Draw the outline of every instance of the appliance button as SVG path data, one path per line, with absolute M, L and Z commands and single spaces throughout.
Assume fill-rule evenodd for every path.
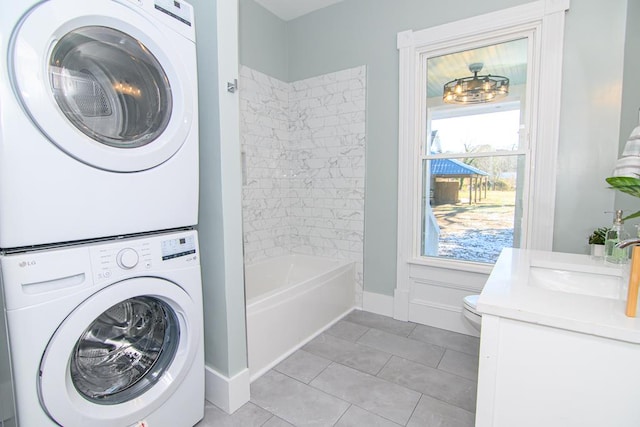
M 118 252 L 116 257 L 116 261 L 119 267 L 126 270 L 134 268 L 138 264 L 139 258 L 138 253 L 134 249 L 130 248 L 124 248 Z

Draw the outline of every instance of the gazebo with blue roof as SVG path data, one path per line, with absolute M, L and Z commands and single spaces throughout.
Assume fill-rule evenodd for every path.
M 488 173 L 472 166 L 464 163 L 456 159 L 434 159 L 430 161 L 431 176 L 433 177 L 432 187 L 434 190 L 433 200 L 436 204 L 449 203 L 456 203 L 459 201 L 458 196 L 459 189 L 461 185 L 456 181 L 438 181 L 437 178 L 452 179 L 470 179 L 469 192 L 469 204 L 475 203 L 483 198 L 481 189 L 484 188 L 484 198 L 487 198 L 487 189 Z

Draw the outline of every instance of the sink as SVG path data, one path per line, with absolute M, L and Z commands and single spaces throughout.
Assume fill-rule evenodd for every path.
M 529 285 L 539 288 L 548 290 L 603 298 L 616 299 L 621 299 L 623 295 L 624 282 L 621 268 L 610 268 L 606 267 L 591 269 L 591 271 L 578 270 L 579 266 L 574 269 L 569 268 L 565 265 L 561 266 L 545 265 L 547 266 L 531 264 L 529 271 Z
M 610 265 L 589 255 L 522 249 L 507 248 L 503 250 L 483 289 L 476 308 L 483 316 L 483 335 L 485 319 L 490 325 L 495 317 L 506 318 L 531 324 L 547 326 L 565 331 L 573 331 L 592 336 L 632 343 L 640 351 L 640 317 L 632 318 L 626 315 L 625 306 L 629 277 L 630 265 Z

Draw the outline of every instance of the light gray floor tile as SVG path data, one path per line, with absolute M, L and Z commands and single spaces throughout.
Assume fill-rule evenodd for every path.
M 416 326 L 416 323 L 407 322 L 396 320 L 390 317 L 380 315 L 360 310 L 353 310 L 343 319 L 345 320 L 365 326 L 370 328 L 374 328 L 398 335 L 406 337 L 413 331 Z
M 448 348 L 468 354 L 477 356 L 479 353 L 479 338 L 441 329 L 423 325 L 417 325 L 408 337 L 410 338 Z
M 251 401 L 270 412 L 288 422 L 297 426 L 333 426 L 349 407 L 348 403 L 309 386 L 278 372 L 271 370 L 251 384 Z
M 205 418 L 197 427 L 252 427 L 353 426 L 357 427 L 406 425 L 410 427 L 465 427 L 473 425 L 476 382 L 479 339 L 435 328 L 400 321 L 371 313 L 354 311 L 333 326 L 323 334 L 292 355 L 251 385 L 251 401 L 231 416 L 206 401 Z M 423 364 L 435 356 L 427 350 L 437 348 L 444 353 L 436 369 Z M 362 372 L 378 372 L 378 378 Z
M 293 425 L 282 419 L 274 415 L 274 416 L 267 421 L 262 427 L 294 427 Z
M 303 350 L 314 354 L 374 375 L 378 373 L 391 356 L 390 354 L 377 350 L 367 346 L 340 339 L 328 334 L 323 333 L 304 346 Z
M 356 405 L 361 408 L 403 425 L 407 423 L 420 397 L 420 393 L 398 385 L 390 383 L 381 379 L 347 367 L 334 363 L 327 368 L 316 378 L 311 382 L 312 386 L 331 394 Z
M 349 321 L 341 320 L 328 329 L 326 333 L 337 337 L 346 340 L 354 342 L 358 340 L 361 336 L 369 330 L 369 328 Z
M 387 364 L 378 375 L 379 377 L 449 403 L 471 412 L 475 411 L 477 383 L 453 374 L 393 356 Z
M 447 349 L 440 363 L 437 367 L 441 370 L 452 373 L 477 382 L 478 378 L 478 356 L 471 355 L 453 350 Z
M 407 338 L 375 329 L 371 329 L 361 337 L 357 342 L 379 350 L 399 356 L 403 358 L 427 365 L 436 368 L 441 360 L 445 351 L 445 348 L 431 344 Z
M 406 427 L 474 427 L 475 417 L 473 413 L 425 395 L 423 395 L 410 420 Z
M 275 370 L 291 377 L 307 384 L 328 366 L 331 364 L 331 360 L 321 357 L 303 350 L 298 350 L 275 367 Z
M 256 427 L 261 426 L 273 415 L 264 409 L 250 402 L 245 404 L 231 415 L 223 411 L 216 406 L 208 402 L 205 402 L 205 412 L 204 419 L 197 424 L 196 427 Z
M 399 424 L 395 423 L 356 406 L 352 405 L 334 427 L 364 427 L 362 426 L 371 427 L 399 427 Z

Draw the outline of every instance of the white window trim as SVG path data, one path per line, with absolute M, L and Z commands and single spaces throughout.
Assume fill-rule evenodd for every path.
M 418 168 L 420 129 L 421 122 L 416 113 L 420 111 L 419 89 L 421 82 L 418 72 L 422 53 L 466 42 L 475 42 L 490 34 L 492 38 L 517 32 L 535 31 L 536 35 L 532 49 L 535 66 L 531 88 L 537 110 L 532 111 L 529 137 L 532 144 L 539 140 L 546 142 L 534 147 L 532 162 L 532 180 L 529 186 L 531 190 L 526 196 L 529 212 L 545 212 L 545 215 L 528 215 L 526 227 L 529 232 L 525 244 L 527 248 L 548 250 L 552 248 L 555 204 L 557 156 L 561 94 L 562 62 L 565 13 L 569 8 L 570 0 L 539 0 L 519 6 L 466 19 L 418 31 L 409 30 L 397 34 L 397 45 L 399 52 L 399 149 L 397 278 L 394 306 L 394 318 L 408 320 L 411 279 L 410 270 L 421 266 L 435 267 L 479 273 L 488 275 L 493 266 L 480 263 L 459 262 L 418 256 L 415 236 L 420 234 L 416 227 L 420 213 L 420 201 L 416 194 L 420 186 L 417 174 Z

